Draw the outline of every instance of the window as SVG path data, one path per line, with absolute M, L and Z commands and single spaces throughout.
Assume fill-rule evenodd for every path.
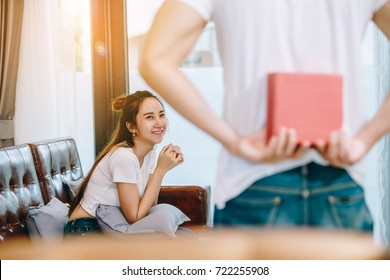
M 185 163 L 174 169 L 165 176 L 163 184 L 168 185 L 183 185 L 187 184 L 208 185 L 213 186 L 215 182 L 217 161 L 220 148 L 220 144 L 183 118 L 165 103 L 169 123 L 169 127 L 163 142 L 157 146 L 157 153 L 164 146 L 169 143 L 174 143 L 181 147 L 185 157 Z M 193 81 L 209 105 L 219 113 L 222 114 L 223 95 L 222 72 L 216 42 L 214 25 L 210 23 L 205 28 L 189 56 L 183 61 L 181 70 Z M 156 94 L 145 82 L 139 74 L 137 67 L 138 67 L 139 50 L 142 45 L 146 33 L 150 27 L 154 14 L 163 1 L 154 1 L 155 6 L 150 3 L 146 6 L 143 1 L 127 0 L 128 18 L 129 49 L 130 81 L 130 92 L 147 89 Z

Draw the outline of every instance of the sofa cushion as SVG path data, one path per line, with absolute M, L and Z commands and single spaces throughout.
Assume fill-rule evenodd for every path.
M 96 215 L 99 225 L 103 233 L 114 236 L 126 235 L 144 233 L 162 233 L 172 237 L 176 237 L 176 233 L 178 226 L 185 222 L 190 220 L 181 210 L 169 204 L 157 204 L 151 208 L 147 216 L 132 224 L 129 224 L 123 214 L 119 206 L 101 205 L 97 208 Z
M 63 238 L 63 234 L 64 228 L 68 218 L 69 207 L 58 199 L 53 197 L 48 204 L 29 208 L 29 213 L 26 220 L 29 233 L 30 237 L 33 242 L 50 241 L 61 241 Z
M 84 178 L 84 177 L 77 180 L 73 181 L 74 180 L 68 181 L 67 182 L 71 189 L 71 192 L 74 194 L 76 194 L 79 189 L 80 188 L 82 183 L 84 179 Z

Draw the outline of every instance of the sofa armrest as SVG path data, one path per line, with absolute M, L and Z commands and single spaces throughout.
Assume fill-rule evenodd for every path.
M 183 226 L 191 226 L 189 225 L 203 226 L 210 225 L 209 209 L 210 207 L 210 194 L 211 190 L 210 186 L 202 186 L 186 185 L 184 186 L 162 186 L 159 193 L 158 203 L 167 203 L 172 205 L 178 208 L 191 219 L 191 221 L 184 223 Z

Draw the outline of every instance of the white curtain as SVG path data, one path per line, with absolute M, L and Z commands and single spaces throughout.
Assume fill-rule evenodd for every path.
M 378 181 L 379 185 L 379 197 L 380 201 L 379 206 L 379 214 L 378 235 L 381 242 L 386 245 L 390 245 L 390 135 L 386 135 L 378 144 L 378 166 L 379 166 L 377 175 L 379 179 Z M 378 99 L 379 103 L 381 105 L 389 92 L 390 84 L 390 47 L 389 40 L 377 29 L 375 29 L 376 61 L 377 77 Z
M 85 173 L 92 164 L 94 159 L 94 142 L 92 89 L 89 20 L 89 0 L 26 0 L 23 19 L 19 69 L 16 98 L 15 127 L 15 143 L 19 144 L 68 136 L 75 138 Z

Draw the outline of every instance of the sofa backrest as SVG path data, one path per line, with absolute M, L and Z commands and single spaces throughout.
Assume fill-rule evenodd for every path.
M 44 200 L 34 164 L 30 147 L 27 144 L 3 148 L 0 148 L 0 242 L 16 236 L 27 235 L 26 219 L 29 207 L 38 205 L 44 203 Z
M 66 203 L 70 201 L 70 196 L 69 189 L 66 185 L 66 181 L 75 181 L 83 177 L 83 172 L 75 140 L 72 138 L 60 138 L 47 141 L 43 141 L 29 144 L 34 160 L 39 181 L 41 185 L 41 189 L 46 191 L 43 195 L 45 204 L 55 197 Z

